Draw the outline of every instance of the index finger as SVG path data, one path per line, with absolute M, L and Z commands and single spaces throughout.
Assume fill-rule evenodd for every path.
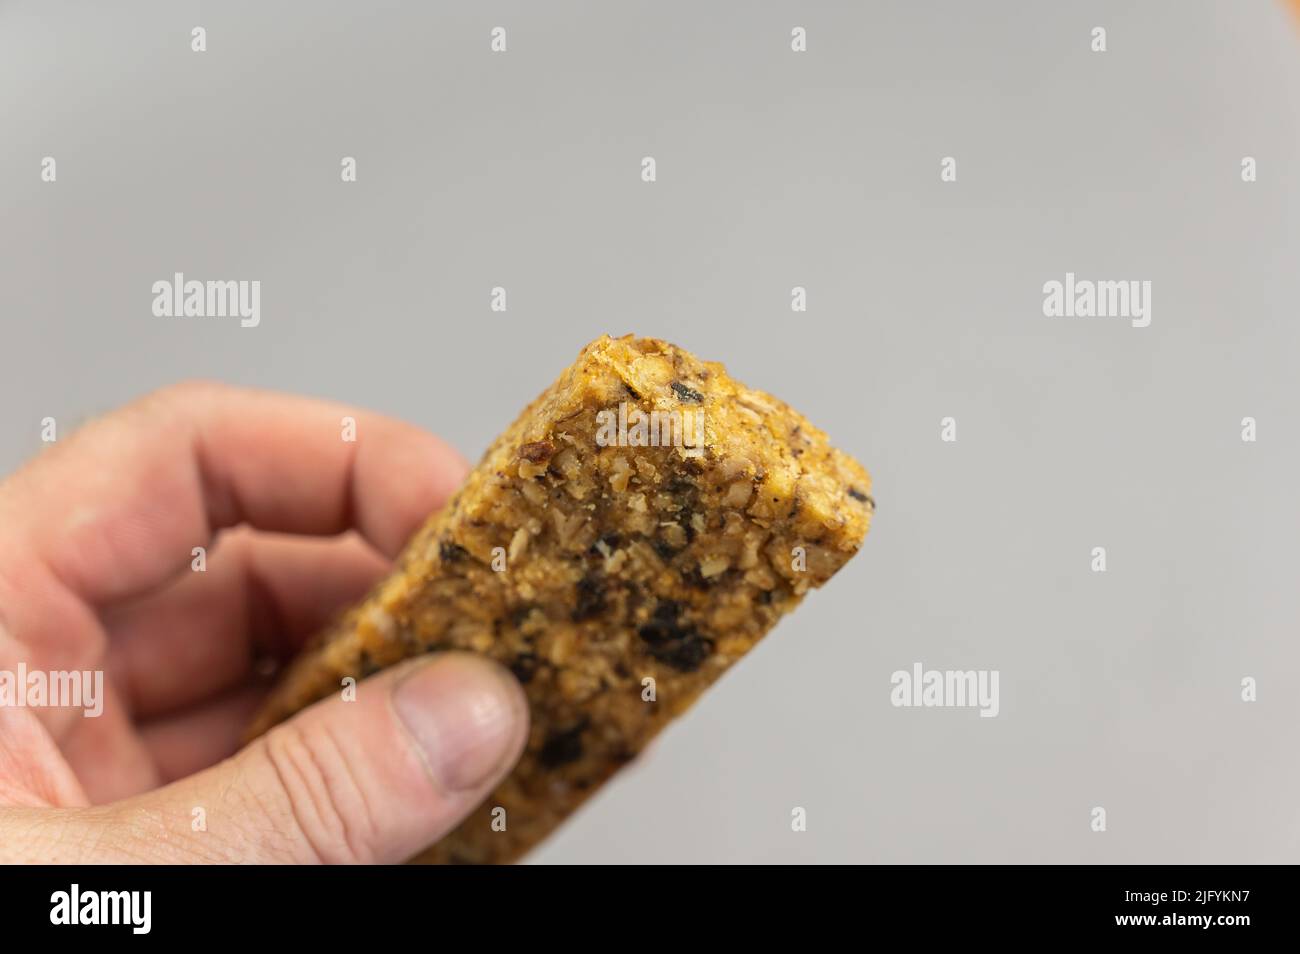
M 464 476 L 466 464 L 449 445 L 413 425 L 332 402 L 203 382 L 167 387 L 89 425 L 62 446 L 56 445 L 0 487 L 0 519 L 11 544 L 17 536 L 25 552 L 48 566 L 58 580 L 89 604 L 104 604 L 139 595 L 163 583 L 190 561 L 193 547 L 207 546 L 218 529 L 244 522 L 269 531 L 332 535 L 354 527 L 382 553 L 392 557 L 428 514 L 443 504 Z

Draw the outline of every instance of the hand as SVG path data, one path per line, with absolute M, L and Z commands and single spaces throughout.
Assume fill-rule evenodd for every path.
M 525 702 L 517 682 L 500 667 L 467 655 L 432 656 L 381 673 L 358 685 L 355 701 L 327 698 L 237 752 L 240 736 L 267 689 L 257 663 L 287 657 L 341 606 L 367 591 L 426 515 L 446 501 L 466 467 L 448 446 L 410 425 L 330 403 L 199 382 L 168 388 L 90 424 L 0 484 L 0 674 L 103 671 L 102 714 L 87 718 L 81 709 L 0 705 L 0 862 L 401 862 L 437 839 L 486 796 L 519 756 L 528 729 Z M 211 547 L 204 572 L 193 572 L 193 547 Z M 343 416 L 356 418 L 356 442 L 343 440 Z

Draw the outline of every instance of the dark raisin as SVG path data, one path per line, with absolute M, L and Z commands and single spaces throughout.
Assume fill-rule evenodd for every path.
M 656 640 L 656 634 L 647 632 L 648 629 L 656 627 L 671 627 L 675 625 L 682 612 L 682 605 L 678 600 L 657 600 L 647 622 L 640 627 L 641 637 L 651 641 Z M 667 634 L 662 638 L 669 638 Z
M 678 497 L 682 497 L 691 495 L 695 493 L 697 489 L 695 483 L 679 475 L 674 475 L 665 485 L 665 490 L 672 495 Z
M 640 393 L 634 389 L 631 385 L 624 382 L 623 387 L 632 399 L 639 401 L 642 397 Z
M 439 552 L 440 560 L 445 563 L 459 562 L 468 556 L 468 551 L 464 548 L 447 539 L 443 539 L 439 545 Z
M 861 502 L 868 503 L 874 508 L 874 502 L 871 497 L 854 487 L 850 486 L 847 490 L 848 495 L 852 498 Z
M 568 728 L 553 730 L 549 733 L 538 755 L 539 760 L 544 768 L 556 768 L 581 759 L 584 751 L 582 735 L 588 724 L 585 719 Z
M 774 591 L 770 590 L 760 590 L 757 597 L 757 602 L 762 605 L 769 605 L 772 603 L 774 595 Z
M 536 655 L 530 652 L 520 652 L 508 667 L 519 682 L 526 685 L 530 682 L 536 673 L 539 666 L 539 661 Z
M 605 592 L 606 586 L 603 578 L 589 574 L 578 581 L 576 588 L 576 601 L 572 616 L 573 621 L 577 622 L 593 618 L 605 610 Z
M 648 651 L 652 657 L 682 672 L 693 672 L 713 653 L 714 642 L 691 629 L 685 638 L 673 641 L 663 646 L 652 646 Z
M 665 615 L 663 611 L 666 604 L 662 603 L 656 607 L 654 615 L 645 623 L 638 628 L 638 634 L 644 641 L 653 646 L 665 644 L 684 635 L 684 631 L 678 623 L 678 618 L 675 611 L 669 610 Z
M 704 397 L 702 393 L 695 390 L 680 382 L 672 382 L 670 386 L 681 400 L 693 403 L 701 403 Z
M 537 441 L 523 444 L 519 450 L 519 457 L 535 464 L 548 460 L 555 453 L 555 446 L 549 441 Z
M 680 601 L 668 599 L 657 600 L 652 615 L 652 619 L 673 622 L 677 621 L 685 610 L 685 606 Z
M 664 600 L 657 603 L 650 619 L 638 628 L 638 635 L 646 642 L 648 655 L 681 671 L 694 671 L 713 651 L 713 641 L 700 634 L 692 624 L 682 622 L 682 604 L 672 600 Z
M 657 539 L 653 545 L 655 552 L 666 562 L 670 562 L 675 555 L 679 551 L 662 539 Z

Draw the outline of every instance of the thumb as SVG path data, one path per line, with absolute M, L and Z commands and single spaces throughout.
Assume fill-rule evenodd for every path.
M 386 671 L 357 685 L 355 702 L 336 697 L 319 702 L 255 740 L 231 759 L 172 785 L 109 806 L 49 813 L 84 831 L 57 839 L 64 845 L 86 845 L 75 861 L 243 862 L 248 863 L 399 863 L 442 837 L 485 798 L 518 758 L 527 736 L 527 708 L 523 692 L 512 676 L 493 662 L 465 654 L 443 654 Z

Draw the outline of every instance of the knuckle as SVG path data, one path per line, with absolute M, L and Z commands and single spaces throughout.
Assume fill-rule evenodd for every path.
M 348 759 L 335 739 L 322 727 L 310 732 L 290 721 L 277 727 L 264 737 L 263 751 L 276 777 L 280 795 L 276 821 L 289 828 L 313 861 L 328 864 L 368 863 L 374 861 L 374 846 L 377 821 Z

